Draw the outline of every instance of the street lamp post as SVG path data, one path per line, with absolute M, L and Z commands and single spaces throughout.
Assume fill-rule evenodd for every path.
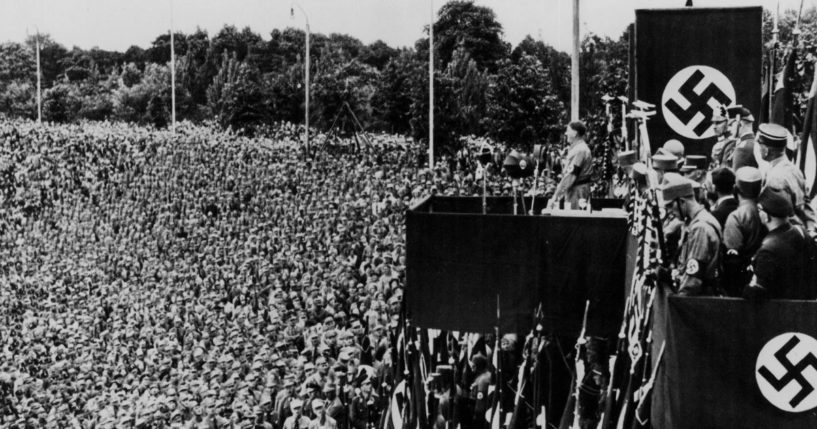
M 294 19 L 294 7 L 298 7 L 304 17 L 306 26 L 305 51 L 305 134 L 304 140 L 307 154 L 311 157 L 311 153 L 309 143 L 309 98 L 310 76 L 310 28 L 307 14 L 299 4 L 293 2 L 291 8 L 291 15 Z

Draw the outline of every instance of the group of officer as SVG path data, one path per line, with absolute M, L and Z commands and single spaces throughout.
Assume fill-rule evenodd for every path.
M 638 160 L 635 151 L 619 152 L 619 163 L 629 177 L 634 192 L 648 198 L 653 188 L 660 207 L 664 208 L 662 221 L 667 264 L 653 273 L 661 280 L 672 284 L 680 295 L 741 296 L 748 298 L 817 299 L 814 252 L 817 233 L 817 216 L 807 200 L 804 175 L 790 160 L 787 151 L 791 137 L 784 127 L 774 124 L 761 124 L 756 135 L 753 130 L 754 117 L 747 109 L 741 107 L 734 109 L 718 108 L 712 118 L 713 128 L 718 139 L 710 155 L 685 155 L 684 145 L 676 140 L 667 141 L 651 158 L 652 169 Z

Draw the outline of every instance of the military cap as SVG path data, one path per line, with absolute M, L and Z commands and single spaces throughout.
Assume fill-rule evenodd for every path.
M 677 171 L 678 167 L 678 158 L 673 155 L 661 154 L 657 154 L 652 157 L 653 167 L 658 170 L 671 171 Z
M 633 169 L 631 173 L 631 178 L 637 181 L 646 179 L 648 172 L 646 164 L 642 162 L 637 162 L 633 165 Z
M 712 183 L 717 191 L 721 193 L 730 193 L 734 187 L 735 181 L 735 175 L 731 168 L 725 167 L 720 167 L 715 169 L 711 173 Z
M 657 152 L 657 154 L 671 155 L 675 156 L 679 160 L 683 158 L 685 153 L 685 148 L 683 144 L 679 140 L 675 139 L 671 139 L 666 141 L 662 147 Z
M 637 154 L 633 149 L 628 151 L 623 151 L 619 152 L 617 156 L 619 164 L 622 167 L 632 166 L 634 164 L 638 161 Z
M 720 105 L 713 110 L 713 114 L 711 120 L 714 123 L 726 121 L 728 119 L 727 116 L 728 115 L 726 107 L 722 105 Z
M 704 170 L 706 169 L 708 164 L 708 158 L 704 155 L 687 155 L 683 165 L 680 169 L 681 172 L 687 172 L 697 170 L 699 169 Z
M 756 167 L 746 166 L 738 169 L 735 175 L 735 185 L 739 193 L 745 197 L 750 198 L 756 198 L 760 192 L 761 180 L 761 176 L 760 172 Z
M 759 209 L 761 209 L 771 216 L 780 218 L 784 218 L 792 216 L 794 212 L 793 204 L 791 197 L 787 191 L 767 186 L 760 192 L 757 203 Z
M 661 187 L 662 195 L 665 204 L 667 204 L 677 199 L 677 198 L 690 197 L 694 195 L 693 186 L 693 181 L 676 174 L 667 174 L 664 178 L 664 183 Z
M 730 117 L 735 117 L 739 115 L 741 120 L 750 121 L 754 122 L 754 118 L 751 112 L 746 107 L 740 106 L 735 106 L 727 108 L 727 112 Z
M 767 124 L 761 124 L 758 129 L 759 132 L 758 143 L 772 147 L 779 148 L 784 148 L 787 143 L 787 132 L 785 128 L 777 124 L 765 123 Z

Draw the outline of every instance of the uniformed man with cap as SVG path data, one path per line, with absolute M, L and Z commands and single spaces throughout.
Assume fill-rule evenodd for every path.
M 678 159 L 679 163 L 684 160 L 685 152 L 685 148 L 682 142 L 676 139 L 670 139 L 663 144 L 656 152 L 657 155 L 671 155 Z
M 720 105 L 714 111 L 711 120 L 714 133 L 717 138 L 717 142 L 713 145 L 710 160 L 714 169 L 722 164 L 724 153 L 731 153 L 734 148 L 734 139 L 731 137 L 728 126 L 728 115 L 725 106 Z
M 360 375 L 356 380 L 358 387 L 356 394 L 349 408 L 349 417 L 351 427 L 357 429 L 373 429 L 379 420 L 379 397 L 374 391 L 372 385 L 372 380 L 365 371 L 360 371 Z
M 752 262 L 754 275 L 744 291 L 744 298 L 760 298 L 814 300 L 817 296 L 817 286 L 806 277 L 807 269 L 807 247 L 809 238 L 800 226 L 793 226 L 789 220 L 795 211 L 790 197 L 785 190 L 765 186 L 758 198 L 758 206 L 761 219 L 769 230 Z
M 618 198 L 626 199 L 629 198 L 633 185 L 631 177 L 633 166 L 638 160 L 637 153 L 633 149 L 628 151 L 622 151 L 617 154 L 617 158 L 620 169 L 619 179 L 617 181 L 614 188 L 613 195 Z
M 794 214 L 805 227 L 811 237 L 817 236 L 817 217 L 814 210 L 806 200 L 805 179 L 802 171 L 789 160 L 785 155 L 787 135 L 786 129 L 776 124 L 763 124 L 759 125 L 758 142 L 761 155 L 764 160 L 770 163 L 762 181 L 762 187 L 771 187 L 787 191 L 792 197 L 794 208 Z
M 674 215 L 671 211 L 667 211 L 662 222 L 662 229 L 664 233 L 666 249 L 669 255 L 674 255 L 678 249 L 683 223 L 680 218 Z M 649 185 L 659 189 L 664 182 L 664 178 L 666 174 L 677 175 L 678 169 L 678 160 L 674 155 L 661 153 L 658 153 L 652 157 L 653 171 L 655 174 L 655 180 Z
M 704 155 L 687 155 L 683 164 L 679 169 L 680 173 L 691 180 L 701 183 L 705 182 L 708 165 L 708 158 Z
M 680 242 L 680 246 L 673 274 L 673 280 L 677 282 L 679 294 L 687 296 L 702 295 L 713 295 L 719 292 L 719 279 L 721 236 L 721 228 L 717 221 L 694 197 L 693 182 L 677 174 L 668 174 L 662 187 L 662 196 L 666 210 L 678 218 L 684 220 L 685 225 Z
M 754 147 L 755 141 L 753 125 L 754 123 L 754 118 L 750 111 L 744 107 L 736 108 L 736 113 L 739 117 L 739 121 L 737 118 L 737 131 L 736 133 L 737 139 L 734 150 L 732 154 L 732 159 L 731 166 L 734 172 L 745 166 L 756 167 L 758 166 L 754 153 Z
M 302 414 L 303 401 L 299 399 L 293 399 L 290 403 L 290 409 L 292 414 L 284 421 L 283 429 L 308 429 L 310 424 L 310 420 Z
M 749 267 L 752 257 L 758 249 L 766 232 L 766 228 L 760 219 L 757 206 L 757 198 L 761 189 L 761 176 L 758 168 L 746 166 L 737 170 L 735 182 L 735 194 L 738 199 L 738 208 L 727 217 L 723 232 L 724 251 L 723 268 L 724 272 L 722 285 L 728 296 L 736 297 L 741 295 L 744 287 L 749 281 L 751 277 Z
M 664 175 L 667 173 L 677 173 L 679 168 L 679 160 L 675 155 L 660 153 L 658 153 L 652 157 L 652 165 L 657 176 L 657 180 L 654 186 L 660 186 L 663 182 Z

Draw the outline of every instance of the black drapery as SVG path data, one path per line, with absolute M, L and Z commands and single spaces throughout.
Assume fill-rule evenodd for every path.
M 407 284 L 405 297 L 411 322 L 421 327 L 477 332 L 491 332 L 496 324 L 498 295 L 501 309 L 501 331 L 506 332 L 528 332 L 531 328 L 534 309 L 542 303 L 545 330 L 554 334 L 575 336 L 580 330 L 586 300 L 590 300 L 588 331 L 589 335 L 608 336 L 618 332 L 623 311 L 625 284 L 625 263 L 628 246 L 626 218 L 623 213 L 596 212 L 570 216 L 541 216 L 513 215 L 513 197 L 488 198 L 488 215 L 483 215 L 481 198 L 432 197 L 407 212 Z M 523 214 L 523 203 L 519 200 L 518 211 Z M 530 208 L 530 199 L 526 199 L 524 207 Z M 539 198 L 540 207 L 546 202 Z

